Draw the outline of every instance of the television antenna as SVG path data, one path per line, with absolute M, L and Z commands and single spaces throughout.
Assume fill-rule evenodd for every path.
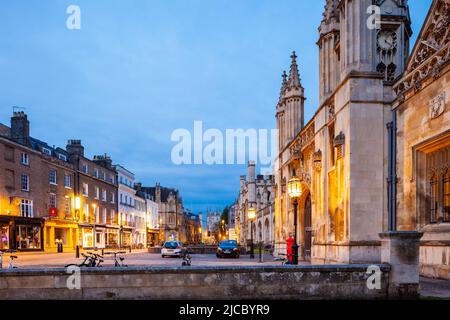
M 13 113 L 17 111 L 18 110 L 26 110 L 26 108 L 17 106 L 13 106 L 12 109 L 13 109 Z

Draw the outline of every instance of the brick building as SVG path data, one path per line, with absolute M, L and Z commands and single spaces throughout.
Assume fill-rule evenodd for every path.
M 76 198 L 75 205 L 76 218 L 79 222 L 78 245 L 84 248 L 95 248 L 117 247 L 119 244 L 119 236 L 120 228 L 118 222 L 118 211 L 117 196 L 118 192 L 117 179 L 117 173 L 112 166 L 112 160 L 106 155 L 94 156 L 93 160 L 88 159 L 84 153 L 84 148 L 80 140 L 69 140 L 67 147 L 68 161 L 73 165 L 75 170 L 74 189 Z

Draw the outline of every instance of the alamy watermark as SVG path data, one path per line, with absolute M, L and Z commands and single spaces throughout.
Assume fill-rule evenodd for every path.
M 381 280 L 382 272 L 379 266 L 374 265 L 370 266 L 369 266 L 365 274 L 369 274 L 369 276 L 366 283 L 368 289 L 371 290 L 380 290 L 381 288 Z
M 66 12 L 69 16 L 67 17 L 66 24 L 67 29 L 72 30 L 80 30 L 81 28 L 81 10 L 79 6 L 77 5 L 71 5 L 67 7 Z
M 171 141 L 176 143 L 171 152 L 171 159 L 174 164 L 179 165 L 223 165 L 246 164 L 249 159 L 260 165 L 262 174 L 271 174 L 275 157 L 276 157 L 278 149 L 278 130 L 274 129 L 227 129 L 224 131 L 217 129 L 210 129 L 204 130 L 203 121 L 194 121 L 193 130 L 180 128 L 173 131 L 171 137 Z

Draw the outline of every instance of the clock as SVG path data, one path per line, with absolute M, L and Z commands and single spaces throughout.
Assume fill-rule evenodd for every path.
M 395 49 L 396 47 L 396 43 L 397 37 L 395 32 L 391 31 L 382 31 L 378 33 L 377 40 L 377 44 L 378 48 L 384 51 L 391 51 Z

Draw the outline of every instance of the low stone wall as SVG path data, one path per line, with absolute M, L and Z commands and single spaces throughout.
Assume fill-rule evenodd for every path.
M 87 299 L 91 300 L 106 299 L 188 299 L 192 300 L 205 299 L 239 300 L 245 299 L 388 299 L 390 265 L 378 265 L 381 271 L 381 289 L 368 289 L 367 282 L 369 265 L 295 266 L 280 267 L 276 266 L 266 267 L 197 267 L 179 268 L 157 267 L 133 267 L 120 269 L 114 268 L 82 269 L 81 274 L 81 289 L 68 289 L 67 284 L 69 277 L 65 269 L 0 270 L 0 299 Z
M 450 241 L 422 241 L 420 247 L 420 274 L 423 276 L 433 278 L 438 278 L 446 280 L 450 280 Z

